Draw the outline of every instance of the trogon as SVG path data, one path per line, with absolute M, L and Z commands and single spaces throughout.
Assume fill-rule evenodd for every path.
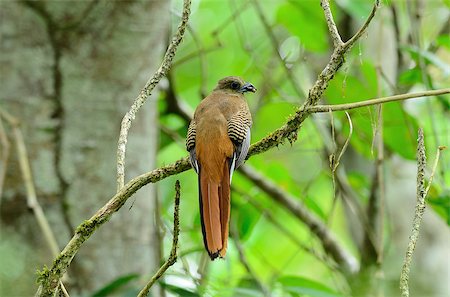
M 227 247 L 230 211 L 230 187 L 233 171 L 243 163 L 247 155 L 250 143 L 250 128 L 252 124 L 252 120 L 248 105 L 243 94 L 247 92 L 256 92 L 256 88 L 250 83 L 244 82 L 240 77 L 230 76 L 219 80 L 212 93 L 201 101 L 195 111 L 193 119 L 189 125 L 186 143 L 187 150 L 190 154 L 191 165 L 198 175 L 200 214 L 204 245 L 211 259 L 225 256 Z

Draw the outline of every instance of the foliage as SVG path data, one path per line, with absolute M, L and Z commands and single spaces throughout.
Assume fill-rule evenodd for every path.
M 267 1 L 261 6 L 270 30 L 265 29 L 263 21 L 252 3 L 233 1 L 200 1 L 192 12 L 191 30 L 179 50 L 171 76 L 176 99 L 187 104 L 192 112 L 205 93 L 213 88 L 217 80 L 226 75 L 240 75 L 258 87 L 258 93 L 246 96 L 253 114 L 252 140 L 256 141 L 283 124 L 286 119 L 305 98 L 305 94 L 326 62 L 331 48 L 327 27 L 318 1 Z M 414 28 L 398 27 L 400 36 L 392 36 L 396 28 L 389 10 L 396 9 L 400 23 L 409 17 L 404 2 L 383 3 L 381 15 L 347 58 L 342 70 L 334 77 L 323 98 L 324 102 L 331 104 L 348 103 L 420 89 L 428 88 L 425 76 L 431 80 L 434 88 L 445 87 L 448 82 L 448 64 L 443 57 L 448 54 L 447 35 L 435 31 L 431 34 L 426 28 L 432 20 L 425 16 L 419 33 L 425 41 L 419 46 L 405 37 L 415 33 Z M 249 263 L 258 278 L 273 291 L 292 296 L 344 296 L 352 286 L 350 278 L 343 282 L 340 274 L 299 249 L 298 245 L 287 238 L 263 214 L 268 211 L 297 237 L 319 253 L 323 254 L 317 241 L 304 226 L 241 174 L 236 173 L 233 179 L 232 220 L 237 225 Z M 340 166 L 348 168 L 346 177 L 356 193 L 360 203 L 364 209 L 374 191 L 371 187 L 375 181 L 373 174 L 378 154 L 376 139 L 378 132 L 383 134 L 386 171 L 395 157 L 407 162 L 415 160 L 417 132 L 419 126 L 424 127 L 431 160 L 437 144 L 448 144 L 448 98 L 385 104 L 382 108 L 382 122 L 377 107 L 357 109 L 350 112 L 354 130 L 350 140 L 350 145 Z M 333 128 L 328 114 L 319 116 L 304 123 L 297 142 L 251 158 L 247 163 L 307 206 L 310 211 L 329 224 L 344 245 L 356 256 L 363 252 L 346 221 L 346 207 L 339 202 L 342 196 L 338 195 L 334 206 L 334 188 L 325 146 L 331 141 L 318 132 L 317 125 L 324 125 L 329 132 L 334 128 L 336 146 L 340 149 L 349 133 L 349 125 L 343 112 L 333 113 Z M 209 264 L 203 274 L 184 277 L 185 281 L 204 280 L 198 289 L 211 295 L 230 296 L 261 296 L 261 291 L 241 265 L 236 249 L 232 244 L 226 259 Z M 191 186 L 182 193 L 182 227 L 180 251 L 195 247 L 199 251 L 186 257 L 190 263 L 198 262 L 202 256 L 198 211 L 194 206 L 197 202 L 196 175 L 190 171 L 179 176 L 182 184 Z M 160 164 L 166 164 L 186 155 L 183 142 L 188 124 L 181 117 L 167 111 L 166 95 L 162 93 L 160 105 L 160 123 L 178 136 L 178 140 L 163 131 L 161 137 Z M 371 9 L 372 1 L 338 1 L 331 6 L 343 37 L 352 35 Z M 446 219 L 450 209 L 443 191 L 448 191 L 450 176 L 444 169 L 449 165 L 442 163 L 438 184 L 429 201 L 435 211 Z M 170 195 L 163 201 L 164 219 L 170 223 Z M 430 15 L 442 6 L 434 2 L 424 7 Z M 161 182 L 163 191 L 173 183 L 174 177 Z M 255 200 L 264 208 L 262 213 L 247 200 Z M 437 28 L 443 28 L 446 18 L 436 19 Z M 391 36 L 379 36 L 382 29 L 391 32 Z M 385 43 L 397 43 L 398 47 L 384 47 Z M 178 1 L 173 7 L 176 11 L 181 6 Z M 387 187 L 396 186 L 385 179 Z M 422 57 L 426 68 L 419 65 Z M 179 263 L 178 269 L 187 269 Z M 397 62 L 396 54 L 403 60 Z M 414 188 L 414 179 L 409 185 Z

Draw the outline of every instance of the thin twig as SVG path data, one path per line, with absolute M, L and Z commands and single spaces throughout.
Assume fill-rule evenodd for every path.
M 175 34 L 165 54 L 160 67 L 155 73 L 147 82 L 137 98 L 134 101 L 129 111 L 125 115 L 122 121 L 121 126 L 118 144 L 117 155 L 117 192 L 124 186 L 125 174 L 125 158 L 128 133 L 132 122 L 135 118 L 136 114 L 151 94 L 152 91 L 163 77 L 167 74 L 171 67 L 172 62 L 178 47 L 183 38 L 188 21 L 190 12 L 191 0 L 184 0 L 182 16 L 181 17 L 181 21 Z
M 3 121 L 1 115 L 0 116 L 0 139 L 1 147 L 0 145 L 1 150 L 0 169 L 0 206 L 1 206 L 4 181 L 6 176 L 6 169 L 8 164 L 10 147 L 10 143 L 3 125 Z
M 333 174 L 334 174 L 338 167 L 340 163 L 340 161 L 347 148 L 353 133 L 353 126 L 351 118 L 348 112 L 345 112 L 346 115 L 349 123 L 349 133 L 347 138 L 344 143 L 342 148 L 337 158 L 334 163 L 332 168 Z
M 171 266 L 177 261 L 177 252 L 178 238 L 180 230 L 179 225 L 179 214 L 180 192 L 180 183 L 178 179 L 175 184 L 175 191 L 174 216 L 174 222 L 173 235 L 172 246 L 171 251 L 169 257 L 166 261 L 152 277 L 142 290 L 139 292 L 138 297 L 143 297 L 148 295 L 150 289 L 158 279 L 162 277 L 166 270 Z
M 60 288 L 63 296 L 66 297 L 70 297 L 70 296 L 62 281 L 60 279 Z
M 338 167 L 334 167 L 336 156 L 337 146 L 336 142 L 334 118 L 333 112 L 331 110 L 329 111 L 330 119 L 331 139 L 332 143 L 332 148 L 330 145 L 330 153 L 328 156 L 331 173 L 332 182 L 333 190 L 332 204 L 328 216 L 327 214 L 326 223 L 330 227 L 332 219 L 337 200 L 338 189 L 336 186 L 336 176 L 335 172 Z M 329 135 L 324 133 L 326 131 L 320 127 L 316 119 L 314 119 L 315 126 L 318 131 L 322 134 L 325 142 Z M 327 152 L 327 144 L 325 144 L 325 149 Z
M 57 256 L 60 250 L 59 249 L 55 236 L 41 207 L 37 200 L 36 192 L 32 176 L 32 171 L 30 165 L 23 135 L 20 128 L 20 124 L 18 120 L 0 108 L 0 117 L 6 120 L 11 127 L 13 131 L 19 163 L 23 179 L 27 194 L 27 205 L 33 212 L 45 238 L 51 252 L 53 256 Z
M 371 12 L 367 18 L 365 22 L 353 37 L 348 40 L 348 41 L 344 43 L 343 47 L 347 50 L 352 47 L 357 40 L 363 35 L 375 15 L 376 12 L 380 5 L 380 1 L 379 0 L 375 0 L 375 3 L 373 7 Z
M 437 151 L 428 186 L 425 190 L 425 174 L 426 160 L 424 139 L 423 130 L 419 128 L 418 137 L 417 157 L 418 161 L 417 184 L 417 195 L 415 212 L 413 220 L 413 224 L 404 262 L 400 276 L 400 290 L 403 297 L 409 297 L 409 284 L 408 284 L 410 268 L 412 260 L 413 253 L 418 240 L 419 234 L 420 226 L 426 207 L 426 202 L 425 200 L 431 185 L 438 163 L 440 156 L 440 151 L 446 148 L 444 146 L 440 146 Z
M 383 257 L 383 237 L 385 189 L 383 166 L 384 158 L 383 123 L 383 105 L 376 105 L 376 114 L 377 118 L 373 126 L 373 137 L 371 149 L 373 155 L 373 146 L 377 146 L 376 154 L 375 173 L 373 177 L 369 198 L 366 209 L 366 213 L 368 220 L 368 227 L 371 232 L 365 232 L 361 248 L 361 264 L 368 267 L 377 264 L 377 269 L 379 273 L 375 273 L 374 286 L 379 288 L 382 280 L 379 278 L 383 275 L 381 269 Z M 381 80 L 377 78 L 377 94 L 381 97 Z M 382 71 L 381 67 L 377 67 L 377 74 L 378 78 L 382 78 Z M 380 54 L 381 48 L 378 52 Z
M 333 105 L 318 105 L 307 107 L 306 111 L 313 113 L 317 113 L 333 111 L 341 111 L 370 106 L 390 102 L 399 101 L 416 98 L 422 97 L 435 96 L 450 93 L 450 88 L 445 88 L 447 89 L 442 89 L 405 94 L 383 97 L 362 101 L 352 103 Z
M 59 248 L 55 237 L 47 220 L 43 211 L 43 210 L 37 200 L 36 192 L 33 180 L 27 152 L 21 130 L 17 127 L 13 127 L 17 148 L 18 156 L 19 161 L 27 193 L 27 204 L 29 208 L 33 210 L 39 225 L 43 233 L 47 243 L 51 251 L 52 255 L 57 256 L 59 252 Z
M 32 176 L 32 172 L 22 132 L 20 128 L 20 121 L 2 109 L 0 107 L 0 118 L 5 119 L 12 128 L 17 151 L 18 159 L 27 195 L 27 205 L 33 212 L 47 244 L 53 256 L 57 257 L 60 251 L 57 242 L 56 238 L 53 232 L 42 208 L 38 202 L 35 188 Z M 59 288 L 65 289 L 61 280 L 62 276 L 58 278 L 55 289 Z M 43 292 L 40 287 L 37 292 Z M 65 279 L 67 276 L 64 276 Z
M 448 147 L 444 146 L 439 146 L 437 150 L 435 160 L 432 169 L 431 173 L 426 190 L 425 191 L 425 197 L 427 196 L 429 191 L 431 187 L 432 182 L 434 178 L 435 173 L 437 169 L 438 164 L 440 157 L 440 153 Z
M 321 0 L 321 4 L 322 8 L 324 11 L 325 17 L 328 27 L 329 32 L 333 41 L 333 44 L 335 48 L 344 44 L 341 37 L 339 33 L 332 14 L 328 0 Z
M 235 224 L 231 224 L 231 234 L 239 255 L 240 262 L 241 262 L 247 272 L 256 283 L 262 292 L 264 296 L 268 297 L 271 296 L 270 291 L 263 283 L 256 274 L 255 272 L 250 265 L 245 254 L 244 249 L 240 241 L 239 237 L 239 233 L 237 229 Z
M 337 200 L 336 175 L 336 171 L 339 167 L 340 161 L 347 148 L 353 133 L 353 126 L 351 118 L 349 114 L 345 111 L 349 124 L 349 132 L 348 136 L 343 145 L 339 153 L 337 158 L 334 152 L 329 156 L 333 188 L 333 199 L 331 208 L 330 213 L 327 219 L 327 224 L 330 224 L 333 215 Z M 333 135 L 333 141 L 335 141 L 334 134 L 334 121 L 331 113 L 331 119 Z
M 377 263 L 381 266 L 383 261 L 384 255 L 384 226 L 385 204 L 386 199 L 385 194 L 386 189 L 385 184 L 385 178 L 383 162 L 384 162 L 384 153 L 383 126 L 384 122 L 383 115 L 383 107 L 381 104 L 378 108 L 378 125 L 379 129 L 378 133 L 377 152 L 377 164 L 376 169 L 377 173 L 378 185 L 378 198 L 379 202 L 378 215 L 378 231 L 374 233 L 378 234 L 378 248 Z

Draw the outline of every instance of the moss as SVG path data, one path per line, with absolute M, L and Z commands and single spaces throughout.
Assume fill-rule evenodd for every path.
M 37 277 L 36 279 L 36 283 L 41 284 L 42 284 L 47 281 L 50 276 L 50 271 L 49 269 L 45 264 L 43 268 L 40 272 L 40 270 L 36 270 Z
M 97 220 L 86 220 L 76 228 L 75 233 L 80 235 L 84 237 L 85 236 L 89 236 L 93 233 L 94 229 L 98 226 L 98 224 Z

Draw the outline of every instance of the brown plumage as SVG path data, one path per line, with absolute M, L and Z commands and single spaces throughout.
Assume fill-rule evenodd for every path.
M 194 170 L 198 173 L 200 214 L 204 244 L 207 251 L 212 260 L 218 257 L 224 257 L 226 253 L 230 212 L 230 184 L 233 171 L 243 163 L 247 154 L 250 141 L 250 129 L 252 122 L 251 115 L 243 94 L 248 91 L 255 92 L 255 88 L 251 83 L 246 83 L 239 77 L 230 76 L 220 80 L 214 91 L 200 103 L 195 112 L 194 117 L 189 126 L 186 142 L 187 149 L 190 153 L 190 160 Z

